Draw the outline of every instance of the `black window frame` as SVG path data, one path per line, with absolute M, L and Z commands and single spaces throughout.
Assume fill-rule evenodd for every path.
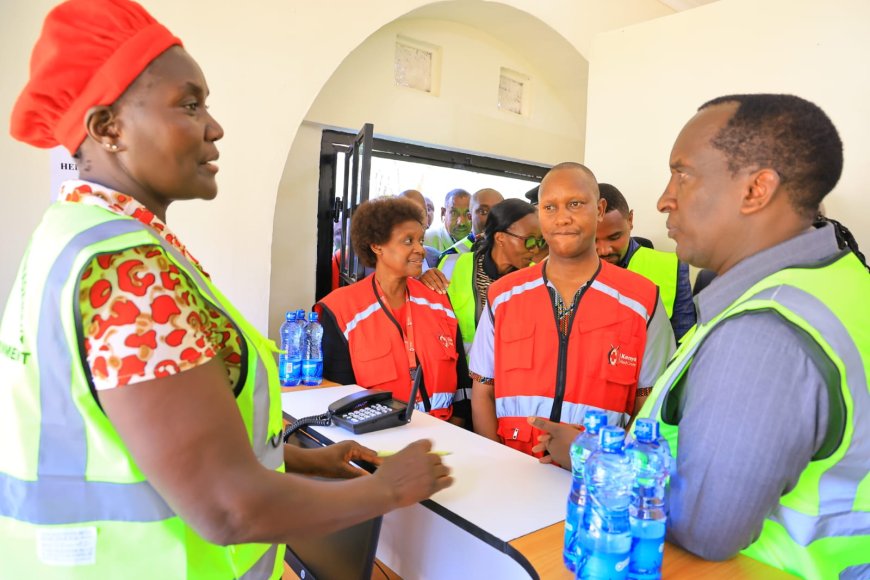
M 332 290 L 333 224 L 337 222 L 340 210 L 347 203 L 342 201 L 343 184 L 336 184 L 338 154 L 348 152 L 359 134 L 335 129 L 323 129 L 321 143 L 317 222 L 317 249 L 315 298 L 318 302 Z M 371 156 L 514 178 L 540 182 L 550 166 L 486 156 L 474 153 L 439 148 L 378 137 L 373 137 L 370 152 Z

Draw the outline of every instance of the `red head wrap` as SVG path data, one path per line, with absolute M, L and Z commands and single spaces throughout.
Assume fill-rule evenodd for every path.
M 29 82 L 19 96 L 12 113 L 10 132 L 14 138 L 38 147 L 48 148 L 63 144 L 73 155 L 86 137 L 85 114 L 92 106 L 113 104 L 153 60 L 173 45 L 182 45 L 181 41 L 150 16 L 142 6 L 129 0 L 69 0 L 54 8 L 47 16 L 31 57 Z

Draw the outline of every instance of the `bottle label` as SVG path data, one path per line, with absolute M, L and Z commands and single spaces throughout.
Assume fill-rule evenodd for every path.
M 317 385 L 321 383 L 322 375 L 322 359 L 307 359 L 302 361 L 302 382 L 307 385 Z

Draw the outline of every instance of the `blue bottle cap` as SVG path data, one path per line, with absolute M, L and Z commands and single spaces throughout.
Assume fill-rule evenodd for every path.
M 297 319 L 301 320 L 305 320 L 305 310 L 303 309 L 299 309 L 296 311 L 297 317 Z
M 314 322 L 318 321 L 318 316 L 317 312 L 313 311 L 309 313 L 309 321 Z
M 655 441 L 659 438 L 659 423 L 654 419 L 638 419 L 635 423 L 634 431 L 636 439 L 639 441 L 647 443 Z
M 607 416 L 602 410 L 596 409 L 588 409 L 584 416 L 583 423 L 585 430 L 594 435 L 598 433 L 601 427 L 607 425 Z
M 285 320 L 292 321 L 296 319 L 296 312 L 294 311 L 288 311 L 285 316 Z
M 621 450 L 624 442 L 625 432 L 622 428 L 614 426 L 604 426 L 600 428 L 599 437 L 599 444 L 602 449 L 613 452 Z

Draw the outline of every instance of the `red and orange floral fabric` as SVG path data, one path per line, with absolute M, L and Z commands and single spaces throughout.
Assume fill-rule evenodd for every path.
M 236 328 L 223 314 L 202 297 L 196 285 L 174 265 L 160 246 L 148 245 L 96 256 L 81 274 L 79 301 L 83 322 L 86 356 L 97 391 L 104 390 L 172 375 L 205 363 L 217 356 L 223 359 L 232 386 L 236 386 L 241 370 L 241 340 Z M 160 219 L 131 197 L 85 181 L 71 181 L 63 184 L 60 199 L 65 202 L 90 204 L 137 219 L 151 228 L 176 248 L 205 275 L 198 262 Z

